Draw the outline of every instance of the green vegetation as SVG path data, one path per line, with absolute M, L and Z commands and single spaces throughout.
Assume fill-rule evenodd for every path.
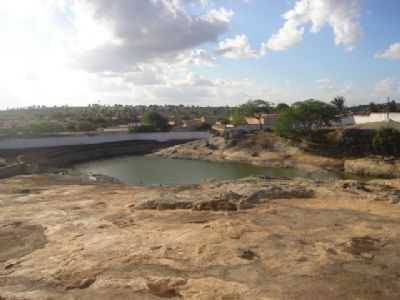
M 141 122 L 144 127 L 153 128 L 155 132 L 156 131 L 164 132 L 169 130 L 168 119 L 167 119 L 159 113 L 157 112 L 146 112 L 143 116 Z
M 383 155 L 400 156 L 400 131 L 396 130 L 392 128 L 382 128 L 384 129 L 377 130 L 374 136 L 372 141 L 374 150 L 378 154 Z
M 246 103 L 241 105 L 233 110 L 232 115 L 232 121 L 234 125 L 240 125 L 245 124 L 245 117 L 255 117 L 259 122 L 261 128 L 262 125 L 261 121 L 262 119 L 262 114 L 269 113 L 273 111 L 272 105 L 268 102 L 263 100 L 257 99 L 259 100 L 250 100 Z
M 344 97 L 338 96 L 329 104 L 315 100 L 310 100 L 296 103 L 290 106 L 286 103 L 280 102 L 275 106 L 271 103 L 264 100 L 251 100 L 236 107 L 221 106 L 217 107 L 208 107 L 173 105 L 152 105 L 148 106 L 142 105 L 133 106 L 129 105 L 90 105 L 86 107 L 47 107 L 37 106 L 26 108 L 0 111 L 0 136 L 27 135 L 39 135 L 80 132 L 100 132 L 104 129 L 112 131 L 125 130 L 129 127 L 131 132 L 148 132 L 168 130 L 168 121 L 180 126 L 185 120 L 191 130 L 208 130 L 217 120 L 224 124 L 242 125 L 247 124 L 246 117 L 256 118 L 261 127 L 263 115 L 270 113 L 278 113 L 280 116 L 274 131 L 285 136 L 307 135 L 311 129 L 329 125 L 336 115 L 347 113 L 392 112 L 400 111 L 399 105 L 394 100 L 383 103 L 346 107 L 346 101 Z
M 339 113 L 344 113 L 346 109 L 345 104 L 346 100 L 345 98 L 341 96 L 336 96 L 331 102 L 332 105 L 334 105 Z
M 288 109 L 281 113 L 275 125 L 274 130 L 278 135 L 289 137 L 293 137 L 310 134 L 311 130 L 319 128 L 323 126 L 330 126 L 330 123 L 336 119 L 337 110 L 334 106 L 323 102 L 312 99 L 295 103 Z
M 275 107 L 275 111 L 279 113 L 283 112 L 289 109 L 291 107 L 285 103 L 280 103 Z
M 121 125 L 138 124 L 146 112 L 157 112 L 169 120 L 175 121 L 178 125 L 184 118 L 188 120 L 204 116 L 209 124 L 213 124 L 216 120 L 225 118 L 231 112 L 231 108 L 226 106 L 214 107 L 185 106 L 181 105 L 152 105 L 148 106 L 140 105 L 135 106 L 127 105 L 118 105 L 108 106 L 95 104 L 84 107 L 47 107 L 37 106 L 19 109 L 11 109 L 0 112 L 0 136 L 23 135 L 36 135 L 55 134 L 61 132 L 91 132 L 105 128 L 116 127 Z M 142 128 L 139 130 L 151 130 Z

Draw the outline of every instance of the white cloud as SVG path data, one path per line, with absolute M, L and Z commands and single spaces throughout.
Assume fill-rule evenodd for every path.
M 387 49 L 381 53 L 377 54 L 376 57 L 377 58 L 392 60 L 400 60 L 400 43 L 394 43 Z
M 319 88 L 323 90 L 332 90 L 336 89 L 335 85 L 333 81 L 327 78 L 323 78 L 315 81 Z
M 386 97 L 390 97 L 399 96 L 400 94 L 400 81 L 395 79 L 389 78 L 380 81 L 376 83 L 375 88 L 375 93 L 377 96 Z
M 207 50 L 203 49 L 192 49 L 194 50 L 187 51 L 180 54 L 177 58 L 178 63 L 185 65 L 191 64 L 196 65 L 211 66 L 215 66 L 216 64 L 216 58 L 210 54 Z
M 220 42 L 217 50 L 216 51 L 217 54 L 221 55 L 226 58 L 233 59 L 243 59 L 260 58 L 262 53 L 252 48 L 246 35 L 238 35 L 233 38 L 228 38 Z
M 264 45 L 265 48 L 276 51 L 285 50 L 293 47 L 302 42 L 306 26 L 311 24 L 311 32 L 318 33 L 327 23 L 332 29 L 335 36 L 335 44 L 345 46 L 348 50 L 352 50 L 356 45 L 361 36 L 361 30 L 358 20 L 360 12 L 360 5 L 359 0 L 297 0 L 293 9 L 285 13 L 283 16 L 286 21 L 282 28 L 267 41 Z
M 192 0 L 162 0 L 150 1 L 146 0 L 124 1 L 94 0 L 79 0 L 90 4 L 93 16 L 97 23 L 108 26 L 114 35 L 113 42 L 109 42 L 84 53 L 80 58 L 80 65 L 91 72 L 108 71 L 128 71 L 138 63 L 162 60 L 173 60 L 184 51 L 192 49 L 206 42 L 216 42 L 219 36 L 227 32 L 230 27 L 230 22 L 233 12 L 224 8 L 213 9 L 200 16 L 191 15 L 186 11 L 185 3 Z

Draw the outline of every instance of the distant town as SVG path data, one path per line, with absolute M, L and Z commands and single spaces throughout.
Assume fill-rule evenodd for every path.
M 337 97 L 328 103 L 312 99 L 295 103 L 290 106 L 284 103 L 275 104 L 264 100 L 250 100 L 236 107 L 223 106 L 219 107 L 208 107 L 173 105 L 163 105 L 139 106 L 119 105 L 108 106 L 95 104 L 84 107 L 52 107 L 38 106 L 0 111 L 0 136 L 25 136 L 48 135 L 102 134 L 146 132 L 185 131 L 212 131 L 222 134 L 226 132 L 238 131 L 249 132 L 264 130 L 271 131 L 275 129 L 279 132 L 279 123 L 287 122 L 288 116 L 292 114 L 293 128 L 306 129 L 302 127 L 310 126 L 314 129 L 322 127 L 355 126 L 367 128 L 377 126 L 381 123 L 391 122 L 396 128 L 400 120 L 400 106 L 393 100 L 380 104 L 371 103 L 367 105 L 346 107 L 346 100 L 342 97 Z M 295 117 L 293 111 L 297 106 L 298 112 L 302 103 L 310 106 Z M 303 117 L 314 122 L 308 125 L 299 121 Z M 312 116 L 307 116 L 307 111 L 315 110 Z

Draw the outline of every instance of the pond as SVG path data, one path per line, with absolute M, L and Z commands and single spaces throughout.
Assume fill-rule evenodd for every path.
M 134 185 L 181 185 L 201 183 L 208 179 L 217 179 L 221 180 L 232 179 L 236 179 L 251 176 L 290 177 L 313 177 L 319 179 L 328 179 L 334 177 L 334 174 L 326 172 L 306 172 L 298 169 L 288 168 L 270 168 L 230 162 L 215 162 L 196 160 L 170 159 L 165 158 L 141 156 L 129 156 L 125 157 L 121 157 L 87 162 L 75 165 L 72 169 L 75 172 L 87 174 L 99 174 L 113 177 L 127 184 Z

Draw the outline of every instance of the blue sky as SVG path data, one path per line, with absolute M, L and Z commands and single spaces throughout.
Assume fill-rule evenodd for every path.
M 218 73 L 228 78 L 237 79 L 243 76 L 262 81 L 266 80 L 280 84 L 282 80 L 287 81 L 305 83 L 325 78 L 341 84 L 352 83 L 366 86 L 373 85 L 383 78 L 400 78 L 400 61 L 376 59 L 375 55 L 390 45 L 400 40 L 400 1 L 394 0 L 379 1 L 375 0 L 362 1 L 360 22 L 363 34 L 362 38 L 355 49 L 351 52 L 346 52 L 342 47 L 334 45 L 334 35 L 330 27 L 326 27 L 319 33 L 306 32 L 303 43 L 294 48 L 281 52 L 270 52 L 260 60 L 234 61 L 219 60 L 225 67 Z M 282 26 L 282 15 L 293 6 L 290 1 L 264 0 L 254 0 L 249 4 L 230 1 L 222 1 L 239 13 L 232 20 L 232 32 L 225 35 L 240 34 L 246 34 L 253 45 L 257 46 Z M 213 76 L 212 70 L 207 70 L 208 76 Z M 395 97 L 399 95 L 387 95 Z
M 400 100 L 400 2 L 396 0 L 229 0 L 114 0 L 13 0 L 0 3 L 0 36 L 3 42 L 0 51 L 0 64 L 4 67 L 0 79 L 0 108 L 36 105 L 84 105 L 92 103 L 115 104 L 158 104 L 235 105 L 252 98 L 261 98 L 274 102 L 293 102 L 313 97 L 327 102 L 337 95 L 345 96 L 349 105 L 384 101 L 387 96 Z

